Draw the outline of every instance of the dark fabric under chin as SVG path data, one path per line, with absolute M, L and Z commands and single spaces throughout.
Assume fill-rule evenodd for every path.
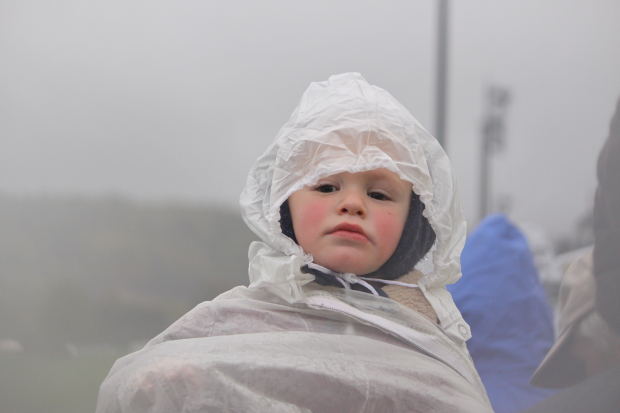
M 425 207 L 418 195 L 412 192 L 409 211 L 399 243 L 395 251 L 389 259 L 377 270 L 364 276 L 393 280 L 411 271 L 415 266 L 428 252 L 435 241 L 436 235 L 427 219 L 422 215 Z M 285 201 L 280 208 L 280 226 L 283 233 L 297 243 L 297 241 L 294 231 L 288 201 Z
M 313 274 L 315 277 L 315 282 L 321 285 L 329 286 L 333 286 L 337 287 L 344 288 L 342 283 L 338 282 L 335 276 L 330 274 L 327 274 L 317 269 L 310 268 L 306 265 L 301 268 L 301 272 Z M 352 290 L 359 291 L 367 293 L 372 293 L 369 289 L 364 286 L 360 284 L 353 284 L 350 286 Z M 381 286 L 376 283 L 378 282 L 370 282 L 370 283 L 380 296 L 388 297 L 386 293 L 382 290 Z

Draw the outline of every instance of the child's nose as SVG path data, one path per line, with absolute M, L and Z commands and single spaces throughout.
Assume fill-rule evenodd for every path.
M 344 193 L 344 196 L 338 208 L 339 213 L 344 215 L 345 214 L 353 215 L 361 217 L 365 217 L 367 212 L 362 195 L 354 191 L 349 191 Z

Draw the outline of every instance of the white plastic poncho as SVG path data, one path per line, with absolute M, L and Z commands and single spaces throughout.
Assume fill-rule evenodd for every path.
M 249 258 L 250 287 L 238 287 L 196 307 L 139 351 L 117 360 L 101 387 L 96 413 L 145 412 L 159 413 L 232 411 L 244 412 L 491 412 L 487 396 L 464 345 L 471 333 L 444 286 L 460 278 L 459 258 L 467 230 L 459 207 L 448 158 L 436 140 L 387 92 L 366 82 L 360 74 L 350 73 L 330 77 L 328 81 L 310 84 L 299 105 L 272 144 L 251 169 L 241 200 L 244 220 L 263 241 L 250 245 Z M 421 314 L 390 299 L 353 290 L 317 288 L 313 276 L 300 270 L 313 259 L 280 231 L 280 206 L 294 191 L 340 171 L 356 172 L 385 167 L 411 183 L 425 206 L 424 214 L 436 233 L 436 241 L 426 258 L 417 267 L 424 274 L 418 284 L 438 316 L 439 326 Z

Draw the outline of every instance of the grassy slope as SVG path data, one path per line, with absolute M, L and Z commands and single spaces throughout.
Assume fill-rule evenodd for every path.
M 94 411 L 98 386 L 116 358 L 127 351 L 131 343 L 152 337 L 193 306 L 247 280 L 247 247 L 253 236 L 243 224 L 237 211 L 203 206 L 138 204 L 118 199 L 46 198 L 17 198 L 0 194 L 0 331 L 0 338 L 18 339 L 26 348 L 23 354 L 0 354 L 0 413 L 62 413 Z M 86 350 L 73 357 L 65 350 L 68 343 Z

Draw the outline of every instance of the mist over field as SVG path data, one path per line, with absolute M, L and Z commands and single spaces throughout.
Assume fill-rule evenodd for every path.
M 253 236 L 242 221 L 238 211 L 190 204 L 133 202 L 122 198 L 74 197 L 17 197 L 0 194 L 0 369 L 0 405 L 3 411 L 44 411 L 48 412 L 87 411 L 93 409 L 98 386 L 115 358 L 137 349 L 192 307 L 238 285 L 247 285 L 247 248 Z M 65 384 L 59 387 L 53 385 L 60 380 Z
M 289 2 L 284 0 L 246 1 L 153 1 L 0 0 L 0 412 L 92 412 L 99 385 L 115 359 L 136 349 L 198 303 L 248 281 L 247 245 L 256 238 L 242 221 L 237 202 L 248 172 L 293 110 L 306 86 L 336 73 L 356 71 L 394 95 L 430 132 L 437 132 L 437 4 L 435 0 Z M 447 60 L 445 148 L 450 158 L 470 231 L 485 214 L 503 212 L 525 232 L 542 274 L 553 284 L 560 278 L 558 261 L 592 242 L 592 203 L 596 185 L 596 163 L 620 90 L 620 3 L 616 0 L 470 0 L 450 2 Z M 482 213 L 483 167 L 486 161 L 487 209 Z M 492 90 L 499 90 L 504 99 L 492 99 Z M 484 143 L 493 145 L 485 160 Z

